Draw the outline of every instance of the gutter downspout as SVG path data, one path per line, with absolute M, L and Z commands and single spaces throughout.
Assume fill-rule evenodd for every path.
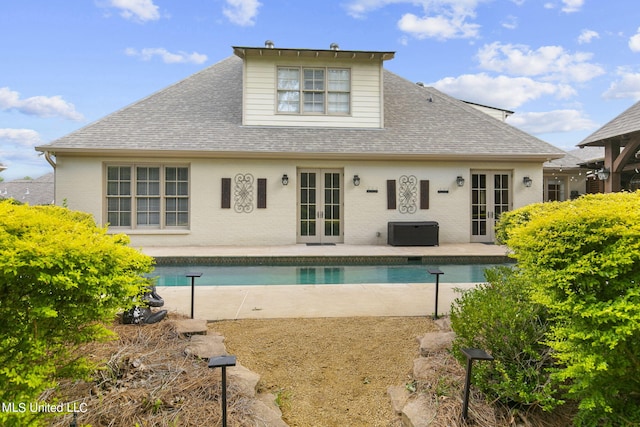
M 44 156 L 48 163 L 51 165 L 55 172 L 56 166 L 56 164 L 54 160 L 52 159 L 51 154 L 49 151 L 44 151 Z

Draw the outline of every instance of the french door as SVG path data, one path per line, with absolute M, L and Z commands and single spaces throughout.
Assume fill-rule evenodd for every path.
M 338 169 L 298 169 L 298 242 L 303 243 L 338 243 L 343 242 L 343 171 Z
M 471 177 L 471 242 L 478 242 L 487 243 L 494 242 L 495 238 L 495 226 L 501 214 L 509 210 L 511 206 L 511 173 L 506 171 L 472 171 Z

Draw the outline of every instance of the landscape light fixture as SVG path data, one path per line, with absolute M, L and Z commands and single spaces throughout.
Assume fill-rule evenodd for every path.
M 222 426 L 227 427 L 227 407 L 226 384 L 226 367 L 231 366 L 236 366 L 236 356 L 230 355 L 225 355 L 223 356 L 215 356 L 210 358 L 208 365 L 209 368 L 221 367 L 222 371 L 222 391 L 221 389 L 222 401 L 221 405 L 222 407 Z
M 529 176 L 525 176 L 523 179 L 523 183 L 525 186 L 526 187 L 531 187 L 532 183 L 532 179 Z
M 457 176 L 456 181 L 457 186 L 459 187 L 463 187 L 465 182 L 465 179 L 461 176 Z
M 607 168 L 603 168 L 597 171 L 598 180 L 605 181 L 609 178 L 610 174 L 610 170 Z
M 287 174 L 283 174 L 281 181 L 283 186 L 287 186 L 289 181 L 288 175 Z
M 359 186 L 360 184 L 360 178 L 357 174 L 353 176 L 353 182 L 354 186 Z
M 473 360 L 481 360 L 492 361 L 495 359 L 483 350 L 475 348 L 462 348 L 461 351 L 467 357 L 466 377 L 464 394 L 462 416 L 462 420 L 465 421 L 467 420 L 468 409 L 469 391 L 471 383 L 471 376 L 472 364 Z
M 435 297 L 435 307 L 433 319 L 436 320 L 438 319 L 438 313 L 437 315 L 438 305 L 439 281 L 439 276 L 445 273 L 438 268 L 428 268 L 427 270 L 429 274 L 435 275 L 436 276 Z
M 188 272 L 190 273 L 186 273 L 186 277 L 191 278 L 191 319 L 195 318 L 194 317 L 194 299 L 195 281 L 195 277 L 201 277 L 203 273 L 199 272 Z

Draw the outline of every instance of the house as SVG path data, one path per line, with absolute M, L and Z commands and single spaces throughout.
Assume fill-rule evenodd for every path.
M 35 179 L 18 179 L 4 182 L 0 182 L 0 199 L 7 199 L 12 198 L 19 202 L 33 205 L 49 205 L 54 203 L 54 173 L 49 173 Z
M 604 156 L 603 161 L 597 174 L 604 185 L 603 191 L 608 193 L 624 190 L 634 190 L 640 188 L 640 160 L 638 155 L 640 148 L 640 100 L 583 140 L 578 147 L 604 147 Z
M 396 56 L 392 51 L 341 50 L 335 43 L 328 49 L 279 48 L 269 42 L 263 47 L 234 47 L 231 56 L 167 88 L 49 144 L 37 147 L 56 167 L 56 201 L 66 200 L 67 207 L 92 213 L 99 224 L 109 224 L 109 231 L 127 233 L 135 246 L 228 245 L 278 245 L 304 243 L 387 244 L 388 222 L 437 222 L 440 243 L 493 242 L 495 222 L 501 212 L 542 200 L 543 162 L 564 156 L 564 152 L 433 88 L 417 85 L 385 69 L 383 64 Z
M 545 162 L 543 166 L 543 201 L 565 201 L 570 199 L 574 199 L 584 194 L 589 192 L 588 183 L 592 182 L 592 176 L 586 167 L 582 158 L 577 155 L 579 150 L 573 150 L 566 153 L 563 157 Z

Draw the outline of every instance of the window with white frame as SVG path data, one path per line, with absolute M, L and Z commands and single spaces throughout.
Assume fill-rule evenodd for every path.
M 323 68 L 279 67 L 277 71 L 277 112 L 281 113 L 306 114 L 350 114 L 351 80 L 350 69 Z
M 111 227 L 132 228 L 149 228 L 160 229 L 176 227 L 183 228 L 189 226 L 189 168 L 184 166 L 134 165 L 107 166 L 106 199 L 107 221 Z

